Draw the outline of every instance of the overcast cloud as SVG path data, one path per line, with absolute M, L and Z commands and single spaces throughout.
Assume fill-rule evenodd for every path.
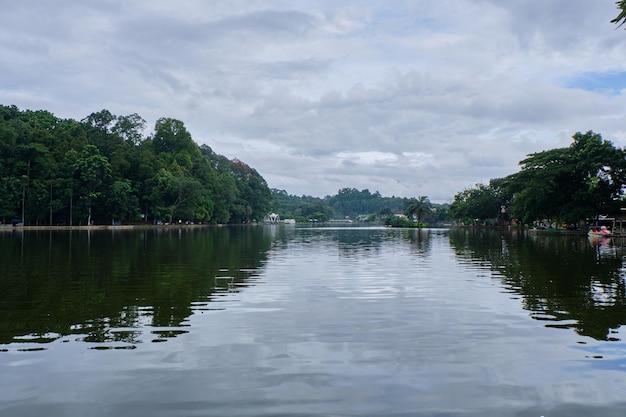
M 51 111 L 58 117 L 80 119 L 104 108 L 119 116 L 138 112 L 153 127 L 158 117 L 173 117 L 183 121 L 197 143 L 210 145 L 215 152 L 244 161 L 259 171 L 271 187 L 285 190 L 292 195 L 330 196 L 345 186 L 378 191 L 384 196 L 428 196 L 433 202 L 448 202 L 462 189 L 516 172 L 518 162 L 530 153 L 569 145 L 574 132 L 592 130 L 619 146 L 626 146 L 626 33 L 608 22 L 618 14 L 614 0 L 496 0 L 208 1 L 0 0 L 0 104 Z

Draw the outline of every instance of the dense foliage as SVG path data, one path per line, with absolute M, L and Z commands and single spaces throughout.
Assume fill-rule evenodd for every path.
M 384 223 L 394 226 L 408 226 L 429 223 L 433 224 L 442 223 L 448 220 L 448 204 L 432 204 L 427 197 L 410 198 L 396 197 L 384 197 L 377 191 L 373 193 L 366 189 L 360 190 L 353 188 L 342 188 L 335 195 L 322 198 L 290 195 L 284 190 L 272 189 L 275 204 L 273 210 L 283 218 L 292 218 L 299 222 L 316 221 L 322 222 L 334 219 L 350 219 L 354 221 L 373 223 Z M 417 223 L 409 219 L 409 217 L 415 218 Z
M 261 220 L 271 207 L 272 195 L 264 179 L 253 169 L 239 160 L 230 160 L 213 152 L 207 145 L 197 146 L 181 121 L 163 117 L 156 122 L 153 134 L 145 136 L 146 123 L 139 115 L 117 116 L 106 110 L 91 114 L 81 121 L 58 118 L 46 111 L 20 111 L 16 106 L 0 106 L 0 220 L 36 224 L 65 225 L 108 224 L 115 222 L 151 222 L 196 221 L 216 223 L 238 223 Z
M 503 180 L 491 180 L 488 185 L 478 184 L 473 188 L 466 189 L 456 194 L 450 208 L 450 216 L 462 223 L 467 224 L 474 224 L 478 222 L 498 223 L 506 213 L 505 205 L 506 199 L 501 186 Z
M 402 210 L 407 200 L 399 197 L 384 197 L 377 191 L 373 193 L 366 189 L 360 191 L 354 188 L 341 188 L 336 195 L 326 198 L 327 202 L 338 215 L 353 217 L 365 214 L 377 214 L 383 211 L 389 210 L 393 211 Z
M 626 183 L 626 152 L 603 139 L 599 134 L 590 131 L 583 134 L 579 132 L 573 135 L 573 141 L 569 147 L 553 149 L 531 154 L 520 162 L 520 171 L 504 178 L 491 180 L 488 185 L 479 184 L 474 188 L 464 190 L 456 195 L 451 206 L 451 216 L 462 221 L 499 221 L 511 218 L 523 223 L 546 220 L 575 225 L 582 221 L 594 218 L 602 214 L 613 214 L 619 212 L 623 204 L 624 190 Z

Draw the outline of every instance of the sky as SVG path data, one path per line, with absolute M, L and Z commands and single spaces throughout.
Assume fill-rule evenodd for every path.
M 400 197 L 428 196 L 435 203 L 451 202 L 457 192 L 519 171 L 518 162 L 531 153 L 570 145 L 573 133 L 593 130 L 620 147 L 626 144 L 626 31 L 609 22 L 618 14 L 614 0 L 344 0 L 340 1 L 164 0 L 0 0 L 0 105 L 15 105 L 22 110 L 48 110 L 58 117 L 80 120 L 105 108 L 115 115 L 140 114 L 147 122 L 149 135 L 159 117 L 181 119 L 197 144 L 208 144 L 216 153 L 241 160 L 257 170 L 270 186 L 295 195 L 326 196 L 346 187 Z

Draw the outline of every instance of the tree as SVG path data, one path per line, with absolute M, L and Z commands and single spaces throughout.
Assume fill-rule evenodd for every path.
M 388 209 L 392 211 L 397 211 L 406 205 L 407 198 L 391 197 L 382 197 L 378 191 L 371 193 L 368 189 L 360 190 L 353 188 L 341 188 L 336 195 L 328 197 L 325 200 L 333 209 L 337 215 L 355 217 L 359 215 L 367 215 L 379 213 L 382 209 Z
M 134 145 L 139 145 L 143 140 L 142 132 L 146 129 L 146 121 L 136 113 L 132 114 L 127 116 L 118 116 L 112 129 L 112 132 L 118 135 L 126 141 Z
M 70 149 L 64 154 L 60 164 L 60 176 L 63 178 L 59 181 L 61 192 L 66 199 L 69 210 L 68 217 L 68 224 L 73 227 L 74 211 L 74 197 L 75 185 L 77 182 L 75 179 L 75 174 L 76 168 L 75 164 L 79 156 L 77 152 L 73 149 Z
M 579 187 L 573 195 L 569 205 L 570 211 L 576 213 L 578 218 L 592 217 L 601 213 L 606 213 L 618 210 L 623 196 L 623 187 L 626 183 L 626 154 L 621 148 L 617 148 L 609 141 L 604 140 L 600 134 L 589 131 L 584 134 L 577 132 L 573 137 L 573 143 L 569 146 L 576 164 L 574 173 L 578 177 Z M 578 214 L 573 210 L 578 209 Z
M 409 217 L 413 216 L 416 219 L 418 226 L 421 224 L 422 217 L 423 215 L 432 211 L 431 207 L 431 203 L 428 197 L 424 196 L 418 196 L 417 198 L 413 198 L 408 200 L 405 210 L 405 214 Z
M 89 125 L 106 133 L 108 133 L 112 124 L 116 120 L 116 116 L 112 114 L 109 110 L 104 109 L 100 111 L 92 113 L 81 121 Z
M 526 223 L 539 219 L 556 219 L 572 223 L 604 213 L 614 212 L 618 209 L 623 196 L 622 189 L 626 182 L 626 155 L 622 149 L 616 147 L 609 141 L 604 141 L 600 135 L 590 131 L 583 134 L 579 132 L 573 135 L 573 143 L 567 148 L 559 148 L 532 154 L 520 162 L 521 171 L 504 179 L 505 186 L 511 195 L 511 211 L 514 216 Z
M 168 221 L 181 220 L 209 220 L 213 212 L 214 205 L 205 186 L 199 181 L 186 173 L 175 163 L 168 169 L 161 169 L 150 181 L 150 193 L 148 198 L 152 211 L 156 218 Z
M 384 219 L 384 223 L 386 226 L 397 227 L 407 228 L 416 226 L 416 223 L 409 219 L 405 216 L 398 216 L 391 214 Z
M 529 223 L 538 219 L 563 218 L 563 209 L 568 202 L 577 187 L 573 167 L 568 148 L 558 148 L 530 155 L 519 163 L 522 167 L 519 172 L 504 178 L 508 193 L 512 196 L 509 210 L 513 216 L 523 223 Z
M 306 219 L 311 220 L 323 222 L 330 220 L 332 213 L 332 208 L 318 200 L 302 208 L 301 215 L 305 217 Z
M 235 211 L 232 219 L 236 222 L 247 222 L 251 220 L 259 221 L 265 217 L 270 211 L 272 204 L 272 194 L 265 180 L 259 175 L 257 171 L 236 158 L 231 161 L 231 173 L 235 177 L 239 192 L 239 199 L 234 203 Z
M 19 206 L 18 203 L 21 197 L 21 188 L 22 186 L 21 179 L 16 177 L 0 177 L 0 219 L 3 223 L 10 220 L 15 217 Z
M 106 223 L 120 219 L 134 219 L 141 206 L 147 216 L 171 220 L 175 217 L 181 219 L 221 222 L 261 220 L 271 207 L 272 195 L 265 181 L 258 172 L 240 161 L 229 159 L 216 153 L 206 145 L 201 148 L 195 143 L 181 121 L 163 117 L 156 122 L 154 135 L 143 137 L 145 121 L 135 113 L 128 116 L 116 116 L 107 110 L 92 113 L 81 121 L 59 119 L 47 111 L 20 111 L 16 106 L 0 106 L 0 221 L 24 218 L 38 223 L 74 224 L 74 218 L 80 218 L 82 223 Z
M 153 140 L 155 153 L 169 153 L 173 155 L 185 150 L 189 153 L 196 153 L 200 154 L 198 147 L 193 141 L 191 135 L 185 127 L 183 122 L 179 120 L 170 118 L 159 118 L 155 125 L 155 131 Z
M 466 223 L 470 222 L 472 223 L 476 221 L 484 222 L 490 219 L 495 219 L 499 216 L 503 202 L 499 197 L 499 193 L 496 187 L 490 182 L 488 185 L 478 184 L 472 188 L 466 189 L 456 194 L 450 207 L 450 211 L 453 218 Z
M 235 179 L 232 175 L 224 172 L 224 173 L 219 174 L 211 192 L 215 205 L 213 216 L 211 220 L 215 223 L 228 223 L 231 219 L 235 202 L 238 199 L 239 193 Z
M 626 21 L 626 0 L 615 1 L 617 8 L 621 10 L 620 11 L 619 15 L 610 22 L 613 23 L 618 24 L 618 28 L 622 26 Z
M 109 190 L 107 197 L 107 203 L 109 206 L 109 211 L 112 217 L 112 222 L 115 223 L 115 219 L 131 219 L 138 211 L 138 200 L 135 194 L 130 181 L 126 179 L 113 182 Z
M 74 165 L 75 174 L 80 192 L 80 198 L 86 203 L 88 215 L 87 225 L 91 225 L 93 201 L 101 195 L 102 191 L 101 187 L 111 175 L 111 169 L 109 161 L 101 155 L 96 147 L 92 145 L 87 145 L 83 150 L 81 155 L 76 161 Z

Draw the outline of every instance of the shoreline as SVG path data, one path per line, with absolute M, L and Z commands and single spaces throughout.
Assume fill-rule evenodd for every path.
M 76 230 L 81 231 L 106 230 L 114 230 L 155 229 L 166 229 L 199 228 L 224 227 L 224 224 L 163 224 L 159 225 L 149 224 L 141 224 L 137 225 L 103 225 L 81 226 L 68 226 L 64 225 L 56 226 L 42 225 L 36 226 L 23 226 L 19 225 L 15 226 L 11 225 L 0 225 L 0 232 L 19 231 L 72 231 Z

